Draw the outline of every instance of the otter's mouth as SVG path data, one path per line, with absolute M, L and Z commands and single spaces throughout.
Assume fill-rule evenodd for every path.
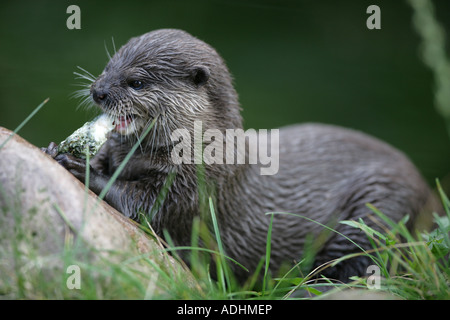
M 113 123 L 114 127 L 114 131 L 115 131 L 122 135 L 127 135 L 133 132 L 135 132 L 138 128 L 137 122 L 135 118 L 130 115 L 120 115 L 122 116 L 118 116 L 114 117 Z
M 109 114 L 112 121 L 113 131 L 118 133 L 124 136 L 132 134 L 137 135 L 143 129 L 147 123 L 147 120 L 134 114 L 130 114 L 114 115 Z
M 115 125 L 115 130 L 119 132 L 127 129 L 133 120 L 131 116 L 127 115 L 125 116 L 120 116 L 116 118 L 115 119 L 113 123 L 114 127 Z

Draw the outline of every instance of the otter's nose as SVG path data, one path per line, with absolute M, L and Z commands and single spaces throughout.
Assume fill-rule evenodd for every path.
M 106 99 L 107 95 L 106 91 L 102 91 L 94 89 L 93 91 L 92 89 L 92 95 L 93 99 L 96 103 L 100 103 Z

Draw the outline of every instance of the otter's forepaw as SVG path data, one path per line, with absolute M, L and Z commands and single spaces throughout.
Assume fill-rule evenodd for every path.
M 85 179 L 86 169 L 86 162 L 84 159 L 80 159 L 73 156 L 69 154 L 60 154 L 55 157 L 56 161 L 64 167 L 78 179 L 82 182 L 84 183 Z
M 55 158 L 58 154 L 58 145 L 51 141 L 47 148 L 40 148 L 42 149 L 40 150 L 49 155 L 53 158 Z

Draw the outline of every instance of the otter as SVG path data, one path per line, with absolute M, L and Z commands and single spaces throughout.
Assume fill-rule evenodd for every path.
M 362 231 L 337 222 L 343 220 L 362 220 L 369 226 L 379 228 L 366 204 L 371 203 L 391 219 L 397 222 L 408 214 L 410 226 L 421 211 L 430 195 L 429 187 L 411 161 L 402 153 L 386 143 L 358 131 L 325 124 L 309 123 L 284 127 L 279 130 L 279 171 L 272 175 L 260 175 L 261 164 L 213 164 L 204 166 L 205 181 L 212 186 L 215 212 L 225 253 L 246 267 L 248 271 L 232 264 L 236 277 L 243 281 L 253 274 L 266 252 L 267 235 L 271 218 L 267 213 L 292 213 L 273 215 L 271 242 L 270 271 L 276 273 L 284 263 L 293 263 L 301 259 L 307 245 L 311 247 L 311 236 L 321 244 L 316 246 L 314 263 L 315 267 L 350 253 L 361 252 L 349 239 L 366 249 L 371 247 L 368 238 Z M 139 213 L 152 214 L 151 226 L 160 237 L 166 229 L 176 245 L 190 245 L 193 220 L 201 214 L 198 166 L 192 163 L 174 163 L 171 153 L 179 141 L 171 141 L 170 133 L 182 127 L 194 136 L 194 121 L 201 121 L 203 130 L 213 128 L 223 132 L 227 129 L 243 129 L 238 99 L 230 73 L 224 61 L 214 48 L 183 30 L 161 29 L 131 39 L 110 59 L 104 70 L 90 86 L 89 94 L 95 105 L 115 119 L 115 131 L 91 161 L 89 188 L 99 194 L 139 137 L 154 121 L 154 126 L 144 139 L 104 198 L 106 202 L 131 219 L 139 220 Z M 322 271 L 325 276 L 343 281 L 354 275 L 364 276 L 370 261 L 367 257 L 354 257 Z M 54 143 L 46 151 L 81 181 L 85 183 L 86 162 L 67 154 L 56 155 Z M 162 202 L 157 198 L 171 173 L 175 174 Z M 331 226 L 339 233 L 331 232 L 323 236 L 324 227 L 319 224 Z

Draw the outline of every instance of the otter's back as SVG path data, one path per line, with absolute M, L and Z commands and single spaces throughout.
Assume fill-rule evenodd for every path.
M 279 166 L 279 174 L 271 177 L 281 185 L 285 185 L 289 181 L 292 188 L 292 201 L 302 203 L 300 195 L 315 203 L 314 208 L 319 208 L 329 206 L 337 206 L 334 211 L 338 210 L 347 203 L 353 206 L 364 205 L 368 202 L 385 207 L 391 205 L 387 213 L 395 220 L 401 219 L 404 214 L 415 214 L 416 208 L 424 204 L 429 192 L 427 185 L 416 168 L 404 154 L 386 143 L 375 138 L 357 131 L 329 125 L 319 124 L 304 124 L 280 129 Z M 306 212 L 299 206 L 296 211 Z
M 279 151 L 279 169 L 276 175 L 260 175 L 259 165 L 251 165 L 232 181 L 223 184 L 221 194 L 231 198 L 222 197 L 223 202 L 218 204 L 218 208 L 223 214 L 234 215 L 233 223 L 224 227 L 224 242 L 229 253 L 251 268 L 264 255 L 268 226 L 270 219 L 266 212 L 282 212 L 301 215 L 320 223 L 331 226 L 366 249 L 369 245 L 366 235 L 358 230 L 337 222 L 343 220 L 357 220 L 362 217 L 368 225 L 378 228 L 367 216 L 371 213 L 365 204 L 370 203 L 379 209 L 391 219 L 397 221 L 407 215 L 411 217 L 411 223 L 424 206 L 430 194 L 430 190 L 417 170 L 404 154 L 387 144 L 365 134 L 356 131 L 323 124 L 305 124 L 280 128 Z M 324 229 L 317 223 L 291 215 L 276 214 L 272 230 L 272 247 L 271 268 L 276 269 L 282 261 L 298 261 L 302 254 L 308 234 L 320 234 Z M 358 250 L 347 238 L 331 234 L 316 257 L 317 263 L 322 263 Z M 361 272 L 363 264 L 355 267 L 346 267 L 344 272 L 332 275 L 343 279 L 353 271 Z

